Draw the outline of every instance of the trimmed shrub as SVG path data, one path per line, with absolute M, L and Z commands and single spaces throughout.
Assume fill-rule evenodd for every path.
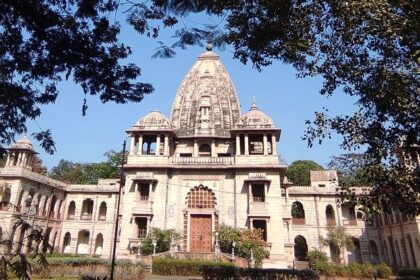
M 397 273 L 398 276 L 405 277 L 413 277 L 420 278 L 420 269 L 418 268 L 407 268 L 405 269 L 399 269 Z
M 376 267 L 376 272 L 378 277 L 384 279 L 389 279 L 392 274 L 392 268 L 387 265 L 388 264 L 382 263 Z
M 170 250 L 171 237 L 174 238 L 174 241 L 179 240 L 181 236 L 174 229 L 170 229 L 164 230 L 157 228 L 152 228 L 150 234 L 146 237 L 142 239 L 142 243 L 141 250 L 142 255 L 149 255 L 153 253 L 153 240 L 157 241 L 156 242 L 156 253 L 165 252 Z
M 249 268 L 241 268 L 230 266 L 202 266 L 202 277 L 206 280 L 237 280 L 241 279 L 256 280 L 276 280 L 285 279 L 308 280 L 319 279 L 319 276 L 311 270 L 301 270 L 279 269 L 271 269 Z
M 201 270 L 204 266 L 233 267 L 233 264 L 225 262 L 214 262 L 202 260 L 186 259 L 176 259 L 161 257 L 154 257 L 152 264 L 152 273 L 160 275 L 167 275 L 190 276 L 197 276 L 201 275 Z

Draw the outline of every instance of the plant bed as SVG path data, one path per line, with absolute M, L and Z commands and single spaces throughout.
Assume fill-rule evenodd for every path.
M 233 264 L 225 262 L 207 261 L 203 260 L 187 259 L 176 259 L 164 257 L 154 257 L 152 264 L 152 273 L 159 275 L 166 275 L 189 276 L 200 276 L 203 267 L 205 266 L 229 267 L 233 267 Z

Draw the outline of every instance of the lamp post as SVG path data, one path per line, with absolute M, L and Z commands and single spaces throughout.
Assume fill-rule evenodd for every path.
M 153 256 L 157 255 L 156 254 L 156 249 L 157 243 L 155 239 L 154 238 L 152 242 L 153 248 Z
M 234 240 L 232 243 L 232 259 L 235 260 L 235 251 L 236 243 Z
M 141 261 L 141 248 L 142 244 L 140 240 L 138 243 L 138 247 L 137 254 L 138 257 Z

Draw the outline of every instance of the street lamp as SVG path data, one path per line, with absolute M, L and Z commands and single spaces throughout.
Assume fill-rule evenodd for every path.
M 235 260 L 235 251 L 236 243 L 234 240 L 232 243 L 232 259 Z
M 157 255 L 156 254 L 156 249 L 157 243 L 155 239 L 154 238 L 152 242 L 153 248 L 153 256 Z

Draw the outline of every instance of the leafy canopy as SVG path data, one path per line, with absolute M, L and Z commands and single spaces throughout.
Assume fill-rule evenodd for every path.
M 288 167 L 287 174 L 288 180 L 292 182 L 295 185 L 302 185 L 306 186 L 310 185 L 310 171 L 313 170 L 321 170 L 325 169 L 322 166 L 315 162 L 311 160 L 299 160 L 292 162 L 290 166 Z
M 117 1 L 99 0 L 95 1 L 75 0 L 40 0 L 34 1 L 14 0 L 12 1 L 1 1 L 0 8 L 0 154 L 5 153 L 3 145 L 9 145 L 14 139 L 15 135 L 26 132 L 26 120 L 35 119 L 41 115 L 41 106 L 54 103 L 58 95 L 57 83 L 65 79 L 71 79 L 82 88 L 84 95 L 82 109 L 84 115 L 87 109 L 86 95 L 98 95 L 102 102 L 112 101 L 117 103 L 140 102 L 144 95 L 153 91 L 152 85 L 135 81 L 140 75 L 140 68 L 132 64 L 122 64 L 122 60 L 127 58 L 131 52 L 130 48 L 118 42 L 119 25 L 114 23 L 110 15 L 117 7 Z M 55 149 L 51 131 L 46 129 L 33 134 L 47 152 L 53 153 Z

